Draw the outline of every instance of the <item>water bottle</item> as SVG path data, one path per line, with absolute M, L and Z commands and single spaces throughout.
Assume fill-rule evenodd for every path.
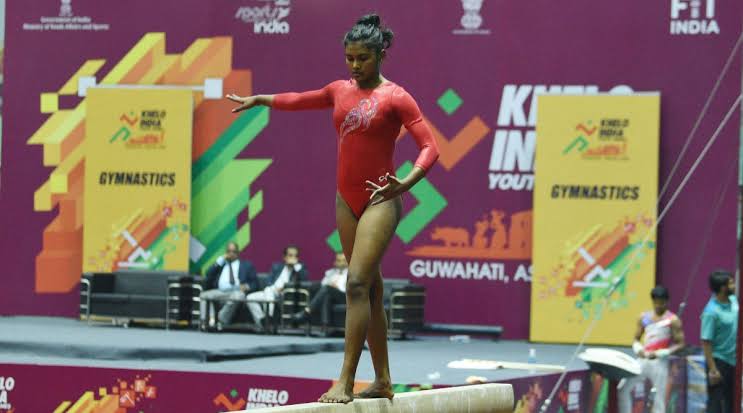
M 451 342 L 460 343 L 469 343 L 470 341 L 470 336 L 468 335 L 454 335 L 449 337 L 449 338 Z
M 534 348 L 530 348 L 527 363 L 531 365 L 535 365 L 537 361 L 536 358 L 536 349 Z M 529 369 L 531 374 L 535 373 L 535 369 L 533 367 Z

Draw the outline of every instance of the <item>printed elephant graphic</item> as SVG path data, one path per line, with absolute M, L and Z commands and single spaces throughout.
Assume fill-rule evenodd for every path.
M 481 215 L 479 219 L 475 219 L 472 225 L 472 231 L 465 227 L 457 226 L 442 226 L 434 227 L 430 234 L 431 243 L 418 246 L 406 252 L 406 255 L 428 257 L 443 257 L 477 259 L 514 259 L 523 260 L 531 258 L 532 232 L 532 210 L 509 212 L 493 208 Z
M 470 243 L 469 239 L 470 237 L 469 233 L 465 228 L 457 227 L 435 227 L 431 235 L 431 239 L 435 241 L 443 241 L 447 247 L 469 247 Z

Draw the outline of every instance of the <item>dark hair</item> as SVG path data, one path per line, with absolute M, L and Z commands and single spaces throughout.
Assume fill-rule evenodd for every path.
M 236 251 L 237 249 L 239 253 L 240 248 L 238 243 L 236 241 L 232 240 L 226 244 L 225 250 L 226 249 L 228 249 L 232 244 L 233 246 L 234 244 Z
M 296 245 L 292 244 L 288 244 L 283 250 L 283 256 L 286 256 L 288 252 L 289 249 L 295 249 L 299 255 L 300 250 L 299 249 Z
M 378 53 L 385 49 L 390 48 L 394 34 L 389 28 L 381 27 L 380 17 L 376 14 L 370 14 L 361 17 L 351 29 L 345 34 L 343 42 L 345 46 L 352 42 L 360 42 L 369 48 L 374 50 Z
M 731 273 L 725 270 L 715 270 L 710 274 L 709 279 L 709 287 L 715 294 L 719 293 L 721 288 L 728 285 L 729 281 L 732 277 Z
M 663 285 L 658 285 L 651 290 L 651 299 L 661 299 L 668 300 L 669 298 L 669 293 L 666 287 L 662 286 Z

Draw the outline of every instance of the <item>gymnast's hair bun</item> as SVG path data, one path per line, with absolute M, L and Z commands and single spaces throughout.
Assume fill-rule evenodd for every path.
M 376 27 L 380 27 L 381 23 L 381 21 L 379 15 L 375 14 L 369 14 L 360 18 L 356 23 L 358 25 L 370 25 Z
M 369 14 L 360 18 L 352 28 L 344 37 L 344 46 L 351 42 L 362 42 L 369 47 L 379 52 L 384 49 L 387 49 L 391 47 L 394 34 L 389 28 L 382 27 L 379 15 L 375 14 Z

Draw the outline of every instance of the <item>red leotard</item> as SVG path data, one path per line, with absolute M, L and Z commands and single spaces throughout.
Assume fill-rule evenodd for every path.
M 272 107 L 281 110 L 293 110 L 333 108 L 333 120 L 339 136 L 337 179 L 338 192 L 359 219 L 369 202 L 367 179 L 382 186 L 386 184 L 384 177 L 387 173 L 394 175 L 393 154 L 396 140 L 403 125 L 412 135 L 421 151 L 414 165 L 428 171 L 438 158 L 439 152 L 436 142 L 421 113 L 414 99 L 401 87 L 388 81 L 373 89 L 360 89 L 354 80 L 337 80 L 319 90 L 297 93 L 286 93 L 274 95 Z

